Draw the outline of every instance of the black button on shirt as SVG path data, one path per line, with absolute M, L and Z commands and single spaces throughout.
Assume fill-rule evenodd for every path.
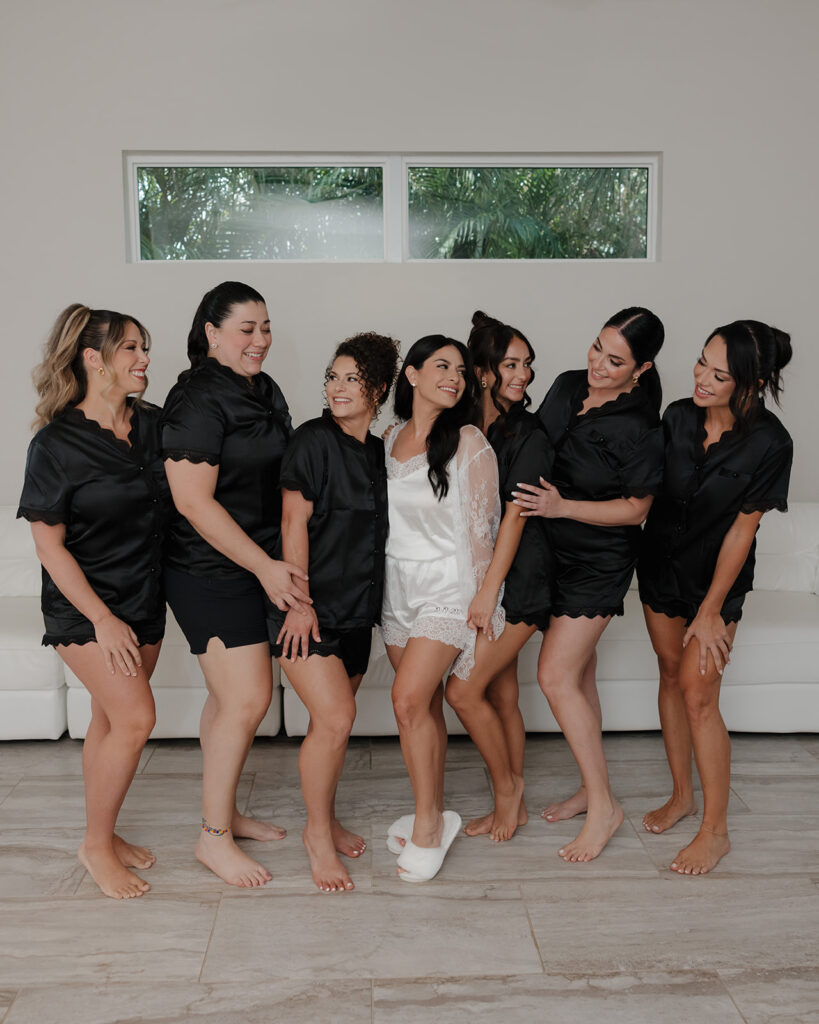
M 706 449 L 705 411 L 688 398 L 670 404 L 663 417 L 665 452 L 664 480 L 645 525 L 638 575 L 642 599 L 657 610 L 692 617 L 711 584 L 723 538 L 739 514 L 776 509 L 785 512 L 793 449 L 790 435 L 775 415 L 763 408 L 745 436 L 735 427 Z M 724 603 L 728 614 L 735 613 L 753 584 L 755 541 Z
M 281 484 L 282 489 L 298 491 L 314 506 L 308 525 L 309 551 L 309 588 L 320 627 L 346 631 L 379 623 L 383 593 L 385 549 L 388 529 L 387 483 L 383 441 L 369 433 L 363 443 L 345 433 L 326 410 L 322 417 L 308 421 L 297 429 L 282 463 Z M 284 613 L 268 602 L 268 617 L 279 626 L 284 622 Z M 281 557 L 281 542 L 277 548 L 277 557 Z
M 29 447 L 23 490 L 17 515 L 28 520 L 65 525 L 65 546 L 79 564 L 93 590 L 115 615 L 132 625 L 150 625 L 151 636 L 139 635 L 144 642 L 154 642 L 162 637 L 165 607 L 158 571 L 162 563 L 164 535 L 172 507 L 161 456 L 159 428 L 161 410 L 150 404 L 133 402 L 129 444 L 70 406 L 36 434 Z M 48 642 L 94 639 L 93 625 L 67 600 L 43 568 L 42 604 Z
M 487 438 L 497 457 L 501 500 L 504 504 L 513 501 L 519 483 L 527 483 L 539 486 L 539 477 L 551 480 L 554 456 L 554 450 L 538 418 L 518 404 L 512 407 L 503 426 L 496 420 L 488 429 Z M 553 558 L 544 520 L 540 517 L 527 517 L 518 549 L 505 581 L 503 608 L 516 621 L 530 615 L 547 612 L 550 607 L 553 572 Z
M 587 370 L 563 372 L 555 381 L 537 412 L 555 449 L 552 482 L 564 498 L 587 501 L 603 501 L 626 497 L 644 497 L 656 493 L 662 481 L 663 440 L 657 399 L 641 386 L 581 415 L 582 406 L 589 393 Z M 639 550 L 641 532 L 639 525 L 597 526 L 566 519 L 548 519 L 547 530 L 552 542 L 556 565 L 554 612 L 586 615 L 622 613 L 622 602 L 629 585 Z
M 200 366 L 183 373 L 167 397 L 163 415 L 162 442 L 164 457 L 175 461 L 205 462 L 219 468 L 214 497 L 251 538 L 271 557 L 278 543 L 281 518 L 279 479 L 281 461 L 292 433 L 289 411 L 281 390 L 269 376 L 261 372 L 249 380 L 209 357 Z M 177 514 L 172 525 L 167 564 L 180 571 L 208 578 L 241 578 L 251 575 L 207 543 L 187 520 Z

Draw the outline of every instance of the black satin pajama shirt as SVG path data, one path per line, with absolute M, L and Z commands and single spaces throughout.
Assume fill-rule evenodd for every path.
M 664 413 L 665 467 L 664 480 L 645 525 L 638 575 L 641 600 L 656 612 L 692 621 L 712 582 L 719 553 L 726 534 L 739 514 L 775 510 L 786 511 L 792 452 L 792 439 L 775 415 L 763 408 L 745 435 L 736 426 L 705 450 L 705 411 L 689 398 L 672 403 Z M 753 586 L 756 541 L 723 603 L 722 616 L 726 623 L 740 620 L 745 595 Z
M 593 408 L 581 415 L 582 406 L 589 393 L 587 370 L 563 372 L 554 382 L 537 413 L 554 448 L 555 458 L 551 482 L 565 499 L 584 501 L 604 501 L 627 497 L 644 497 L 657 493 L 661 485 L 663 462 L 663 433 L 660 425 L 658 403 L 647 390 L 639 386 L 598 408 Z M 591 617 L 623 614 L 623 601 L 632 578 L 640 548 L 641 528 L 635 525 L 607 526 L 590 525 L 563 518 L 546 520 L 555 560 L 555 573 L 552 614 Z
M 502 602 L 508 624 L 525 623 L 544 631 L 548 624 L 554 568 L 551 546 L 547 534 L 546 521 L 539 517 L 527 517 L 517 552 L 506 577 Z M 514 500 L 514 492 L 520 483 L 539 485 L 539 477 L 551 480 L 554 457 L 553 448 L 538 418 L 518 405 L 513 405 L 502 426 L 498 420 L 488 427 L 487 438 L 497 457 L 501 501 L 504 506 Z
M 309 588 L 320 629 L 342 632 L 370 628 L 380 621 L 383 594 L 385 551 L 388 529 L 387 483 L 383 440 L 369 433 L 363 443 L 345 433 L 326 410 L 323 416 L 306 422 L 297 429 L 282 463 L 280 483 L 283 489 L 300 492 L 306 500 L 313 503 L 313 512 L 307 525 L 309 544 Z M 267 601 L 270 636 L 275 636 L 284 621 L 285 614 Z M 282 557 L 280 543 L 275 557 Z
M 115 615 L 133 628 L 140 644 L 158 643 L 164 634 L 165 610 L 161 571 L 164 544 L 171 503 L 161 455 L 159 425 L 161 410 L 154 406 L 129 400 L 132 410 L 129 445 L 75 407 L 68 407 L 38 432 L 30 444 L 18 517 L 65 527 L 65 548 L 73 555 L 93 590 Z M 43 644 L 82 644 L 95 640 L 94 625 L 70 603 L 43 568 L 41 601 L 46 631 Z

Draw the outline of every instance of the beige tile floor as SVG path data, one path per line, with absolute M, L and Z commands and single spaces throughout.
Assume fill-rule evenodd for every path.
M 411 809 L 411 792 L 395 739 L 353 741 L 338 795 L 338 813 L 368 839 L 368 852 L 351 866 L 356 892 L 324 896 L 313 888 L 299 837 L 304 818 L 296 770 L 298 743 L 284 739 L 256 741 L 239 788 L 242 805 L 289 828 L 282 843 L 245 845 L 275 876 L 264 890 L 240 891 L 223 884 L 197 863 L 190 852 L 197 833 L 200 754 L 195 741 L 151 742 L 121 814 L 121 830 L 132 840 L 150 845 L 159 859 L 147 875 L 154 890 L 140 900 L 119 904 L 101 896 L 75 858 L 82 822 L 81 745 L 76 741 L 0 743 L 0 1023 L 13 1024 L 207 1023 L 328 1022 L 394 1024 L 485 1022 L 768 1024 L 819 1023 L 819 743 L 814 736 L 735 736 L 731 815 L 733 851 L 710 876 L 680 879 L 665 867 L 696 827 L 690 820 L 665 836 L 650 836 L 639 827 L 643 812 L 660 801 L 669 785 L 658 734 L 613 734 L 605 738 L 613 782 L 628 820 L 600 858 L 589 865 L 565 865 L 555 854 L 578 823 L 546 824 L 536 815 L 511 843 L 496 845 L 483 838 L 458 837 L 439 877 L 424 887 L 401 883 L 383 840 L 390 821 Z M 570 754 L 560 736 L 532 736 L 527 753 L 527 793 L 531 810 L 571 791 L 575 781 Z M 446 802 L 466 817 L 488 809 L 487 775 L 471 743 L 456 738 L 449 749 Z

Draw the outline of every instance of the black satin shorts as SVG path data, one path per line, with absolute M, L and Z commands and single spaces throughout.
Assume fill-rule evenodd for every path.
M 164 573 L 164 581 L 167 601 L 194 654 L 205 654 L 210 638 L 219 638 L 227 649 L 268 642 L 263 588 L 253 576 L 237 579 L 226 579 L 198 577 L 166 566 Z

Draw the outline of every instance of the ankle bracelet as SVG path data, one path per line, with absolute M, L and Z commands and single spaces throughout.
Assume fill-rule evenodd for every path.
M 220 837 L 231 831 L 230 825 L 224 828 L 216 828 L 209 825 L 203 817 L 201 820 L 201 826 L 203 831 L 209 835 Z
M 726 837 L 728 834 L 728 832 L 721 832 L 711 827 L 701 823 L 700 829 L 716 836 Z

